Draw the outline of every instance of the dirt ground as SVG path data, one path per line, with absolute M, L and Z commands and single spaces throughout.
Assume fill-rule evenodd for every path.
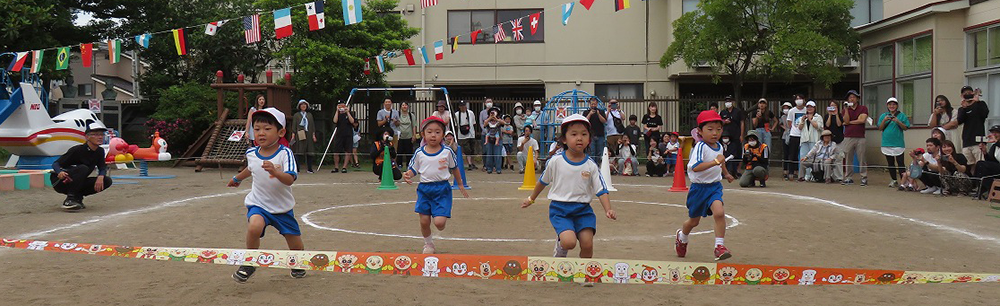
M 897 286 L 670 286 L 600 284 L 590 288 L 574 284 L 465 280 L 311 272 L 306 279 L 291 279 L 284 269 L 260 269 L 246 285 L 231 280 L 232 266 L 153 261 L 0 249 L 0 290 L 5 292 L 2 304 L 148 305 L 153 304 L 388 304 L 411 305 L 580 303 L 585 304 L 702 305 L 743 304 L 812 305 L 931 304 L 996 305 L 996 284 L 928 284 Z M 1000 273 L 1000 263 L 991 257 L 1000 249 L 999 215 L 984 202 L 960 197 L 941 197 L 899 192 L 886 187 L 887 173 L 872 172 L 872 186 L 864 187 L 771 181 L 766 189 L 741 189 L 734 183 L 725 185 L 726 212 L 740 223 L 728 231 L 725 242 L 734 254 L 731 263 L 983 273 Z M 224 186 L 235 170 L 195 172 L 190 168 L 152 168 L 151 174 L 176 174 L 178 178 L 117 185 L 103 193 L 86 199 L 87 210 L 67 213 L 58 208 L 63 197 L 47 189 L 0 193 L 0 237 L 41 239 L 85 243 L 155 246 L 244 248 L 245 224 L 243 197 L 250 184 L 236 190 Z M 415 187 L 400 183 L 396 191 L 377 191 L 375 176 L 359 169 L 349 174 L 301 174 L 295 186 L 296 208 L 307 249 L 328 250 L 420 253 L 422 240 L 391 235 L 420 235 L 411 203 L 372 205 L 315 211 L 334 206 L 414 201 Z M 522 176 L 515 173 L 492 175 L 470 170 L 471 200 L 457 200 L 443 237 L 528 239 L 524 242 L 436 241 L 441 253 L 551 256 L 554 233 L 547 219 L 547 200 L 526 209 L 518 208 L 527 191 L 518 191 Z M 693 235 L 688 258 L 678 260 L 673 253 L 672 233 L 687 216 L 684 208 L 662 204 L 683 205 L 686 193 L 670 193 L 671 178 L 615 177 L 612 181 L 619 190 L 610 194 L 619 221 L 604 219 L 599 203 L 594 205 L 599 218 L 595 256 L 602 258 L 711 262 L 712 234 Z M 270 228 L 261 248 L 285 249 L 284 241 Z M 383 234 L 379 236 L 326 230 L 302 223 L 302 216 L 312 211 L 308 220 L 322 227 Z M 711 230 L 710 223 L 705 222 L 695 230 Z

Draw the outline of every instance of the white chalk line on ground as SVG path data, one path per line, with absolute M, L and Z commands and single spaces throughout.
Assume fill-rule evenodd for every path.
M 302 222 L 317 229 L 354 234 L 396 238 L 417 239 L 423 240 L 422 236 L 399 234 L 391 234 L 363 231 L 352 230 L 316 224 L 310 217 L 315 213 L 337 209 L 364 207 L 387 205 L 410 204 L 415 204 L 415 201 L 398 201 L 394 202 L 370 203 L 363 203 L 332 206 L 311 211 L 301 216 Z M 557 239 L 506 238 L 453 237 L 434 235 L 435 239 L 454 241 L 489 242 L 553 242 Z M 660 237 L 627 236 L 629 237 L 608 237 L 594 238 L 598 241 L 639 241 L 658 240 Z M 664 203 L 645 202 L 622 200 L 613 200 L 612 202 L 630 203 L 673 207 L 686 208 L 683 205 Z M 523 198 L 455 198 L 455 200 L 462 201 L 491 200 L 499 201 L 506 200 L 520 200 Z M 734 217 L 727 215 L 726 217 L 733 221 L 727 227 L 727 229 L 740 225 L 740 221 Z M 706 231 L 692 232 L 691 235 L 705 234 L 714 232 L 711 230 Z M 675 235 L 670 235 L 662 237 L 672 237 Z

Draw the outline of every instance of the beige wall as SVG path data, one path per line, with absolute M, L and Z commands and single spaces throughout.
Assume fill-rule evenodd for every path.
M 988 1 L 974 5 L 969 8 L 966 21 L 965 26 L 972 26 L 1000 19 L 1000 1 L 992 0 L 994 1 Z
M 574 88 L 592 92 L 596 83 L 644 83 L 645 96 L 654 90 L 658 96 L 674 96 L 674 89 L 668 78 L 670 70 L 660 68 L 657 63 L 671 40 L 670 22 L 681 15 L 681 1 L 633 1 L 632 8 L 615 13 L 610 2 L 599 2 L 589 11 L 577 4 L 567 26 L 562 25 L 560 7 L 566 0 L 506 0 L 502 1 L 443 1 L 426 11 L 426 37 L 423 42 L 418 34 L 410 42 L 416 47 L 426 44 L 432 62 L 426 66 L 426 83 L 436 85 L 546 84 L 546 96 Z M 501 44 L 483 43 L 475 45 L 462 44 L 453 55 L 446 41 L 444 61 L 433 61 L 433 42 L 447 37 L 447 11 L 474 9 L 522 9 L 526 8 L 544 8 L 545 43 L 527 44 Z M 405 58 L 401 57 L 390 61 L 396 69 L 387 76 L 391 85 L 410 86 L 420 84 L 420 66 L 407 66 Z M 400 3 L 401 9 L 410 4 L 416 7 L 416 11 L 403 15 L 411 26 L 420 27 L 419 1 L 409 0 Z M 650 18 L 648 40 L 645 20 L 648 6 Z M 525 25 L 525 35 L 530 30 Z
M 886 18 L 915 9 L 924 5 L 941 1 L 942 0 L 883 0 L 884 17 Z M 960 0 L 963 1 L 968 1 L 966 0 Z

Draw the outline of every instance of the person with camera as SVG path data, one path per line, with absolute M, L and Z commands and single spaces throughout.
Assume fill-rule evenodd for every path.
M 961 138 L 963 147 L 961 153 L 968 158 L 969 162 L 974 164 L 984 158 L 984 153 L 979 144 L 985 143 L 985 122 L 989 114 L 989 109 L 986 102 L 980 100 L 981 91 L 977 89 L 975 90 L 970 86 L 965 86 L 960 90 L 963 98 L 956 120 L 943 125 L 945 129 L 955 128 L 959 124 L 963 125 Z M 974 172 L 975 166 L 972 167 Z
M 730 139 L 731 143 L 728 143 L 726 156 L 742 156 L 743 144 L 742 145 L 743 138 L 746 134 L 745 116 L 743 110 L 737 107 L 735 102 L 732 96 L 727 96 L 722 103 L 724 107 L 719 113 L 723 120 L 723 132 L 731 136 Z M 742 175 L 742 171 L 738 171 L 740 161 L 732 160 L 726 162 L 727 171 L 738 178 Z
M 478 168 L 472 161 L 470 156 L 475 154 L 475 147 L 476 143 L 475 139 L 476 135 L 475 128 L 476 120 L 476 116 L 474 112 L 468 108 L 468 103 L 462 100 L 459 105 L 459 111 L 455 112 L 454 120 L 458 126 L 458 133 L 457 137 L 459 145 L 462 149 L 464 158 L 464 162 L 468 170 L 473 170 Z
M 798 179 L 799 171 L 800 147 L 802 132 L 798 125 L 801 119 L 806 113 L 806 108 L 804 96 L 800 94 L 795 94 L 794 107 L 790 108 L 786 114 L 784 124 L 788 134 L 784 155 L 785 162 L 783 171 L 785 180 L 793 181 Z
M 626 176 L 637 176 L 639 164 L 636 146 L 631 143 L 629 137 L 620 137 L 617 143 L 617 162 L 619 173 Z M 631 168 L 626 167 L 628 164 Z
M 761 187 L 766 187 L 766 181 L 769 176 L 768 173 L 769 165 L 768 161 L 769 157 L 769 149 L 767 144 L 760 142 L 756 131 L 750 131 L 746 137 L 746 143 L 742 149 L 742 158 L 744 165 L 744 170 L 742 175 L 739 180 L 739 185 L 744 188 L 749 187 L 754 187 L 758 180 Z
M 987 138 L 986 142 L 992 142 L 988 149 L 985 143 L 980 144 L 981 150 L 987 152 L 984 156 L 984 160 L 975 163 L 974 169 L 969 169 L 973 176 L 981 179 L 978 191 L 979 194 L 974 194 L 973 197 L 977 199 L 984 198 L 988 195 L 989 189 L 992 185 L 995 176 L 1000 175 L 1000 150 L 997 149 L 1000 144 L 997 140 L 1000 139 L 1000 125 L 993 125 L 989 130 L 990 134 Z
M 307 166 L 307 173 L 313 173 L 312 163 L 314 148 L 315 144 L 318 140 L 316 136 L 313 115 L 308 112 L 309 103 L 303 99 L 298 102 L 297 107 L 298 111 L 293 117 L 292 132 L 292 136 L 294 140 L 293 147 L 297 157 L 301 156 Z
M 525 170 L 526 164 L 528 161 L 528 154 L 529 150 L 533 150 L 534 152 L 533 156 L 534 160 L 530 161 L 534 163 L 535 169 L 538 169 L 539 148 L 539 144 L 536 139 L 532 138 L 533 128 L 529 124 L 522 129 L 523 133 L 517 140 L 517 152 L 516 154 L 519 174 L 523 174 Z
M 358 124 L 353 111 L 349 111 L 347 105 L 343 102 L 339 102 L 337 106 L 337 112 L 334 116 L 333 120 L 335 127 L 333 142 L 334 162 L 334 169 L 330 172 L 335 173 L 342 172 L 347 173 L 347 166 L 349 162 L 349 155 L 353 149 L 354 135 L 354 129 Z M 336 168 L 338 164 L 341 164 L 339 160 L 343 156 L 343 160 L 340 171 Z
M 941 195 L 943 191 L 940 177 L 938 172 L 932 169 L 939 169 L 940 165 L 941 152 L 940 148 L 942 143 L 938 138 L 928 138 L 926 141 L 926 151 L 916 151 L 910 155 L 914 158 L 916 167 L 911 167 L 911 176 L 920 180 L 926 187 L 919 193 L 928 194 Z
M 935 99 L 934 109 L 928 121 L 928 126 L 932 128 L 940 128 L 946 131 L 946 139 L 956 139 L 955 134 L 955 130 L 958 126 L 957 119 L 959 109 L 953 107 L 948 98 L 944 95 L 938 95 Z M 951 128 L 946 128 L 945 126 L 949 126 Z
M 498 109 L 491 109 L 484 124 L 483 145 L 485 149 L 484 154 L 484 167 L 488 174 L 492 174 L 493 172 L 502 173 L 502 156 L 501 131 L 503 123 L 499 118 Z
M 969 170 L 967 158 L 961 153 L 956 151 L 955 145 L 952 141 L 947 140 L 942 141 L 941 156 L 938 166 L 930 168 L 933 170 L 941 173 L 942 191 L 942 195 L 963 194 L 971 194 L 975 185 L 969 178 Z
M 850 185 L 854 183 L 853 178 L 853 164 L 855 156 L 858 160 L 858 164 L 860 168 L 860 186 L 867 186 L 868 168 L 866 157 L 865 129 L 869 116 L 869 112 L 868 108 L 860 103 L 861 98 L 857 91 L 851 89 L 847 95 L 847 99 L 846 106 L 842 114 L 845 127 L 844 130 L 845 139 L 840 145 L 844 152 L 847 159 L 847 169 L 841 185 Z
M 899 105 L 898 101 L 895 97 L 891 97 L 886 100 L 887 111 L 879 116 L 877 123 L 879 129 L 882 133 L 881 142 L 881 152 L 886 158 L 891 179 L 889 186 L 891 188 L 898 188 L 898 183 L 897 172 L 902 175 L 904 164 L 904 156 L 905 146 L 904 131 L 910 127 L 910 123 L 907 116 L 899 110 Z
M 618 144 L 625 131 L 624 119 L 626 118 L 619 108 L 619 102 L 615 99 L 611 99 L 608 103 L 609 106 L 606 112 L 607 121 L 605 125 L 606 143 L 611 144 Z
M 840 111 L 840 107 L 837 101 L 830 101 L 828 105 L 826 115 L 824 119 L 825 128 L 831 132 L 832 140 L 835 143 L 839 144 L 843 142 L 844 138 L 844 122 Z
M 598 99 L 592 96 L 589 101 L 590 108 L 582 114 L 590 121 L 590 131 L 591 135 L 590 150 L 591 155 L 596 163 L 600 164 L 603 152 L 606 146 L 605 131 L 605 125 L 608 120 L 606 114 L 598 109 Z
M 806 114 L 800 118 L 797 123 L 797 127 L 800 132 L 800 138 L 799 151 L 796 158 L 805 157 L 821 139 L 820 139 L 823 128 L 823 117 L 816 112 L 816 104 L 813 100 L 806 103 Z M 810 170 L 806 171 L 808 168 L 805 164 L 800 162 L 798 168 L 798 172 L 803 175 L 797 180 L 801 182 L 809 180 L 810 181 L 814 180 Z
M 751 112 L 750 116 L 751 116 L 750 120 L 754 130 L 761 139 L 760 140 L 770 149 L 772 144 L 771 140 L 772 136 L 771 131 L 775 126 L 775 118 L 773 113 L 768 108 L 768 101 L 762 97 L 757 103 L 757 108 Z
M 396 149 L 393 144 L 394 136 L 393 138 L 391 130 L 383 130 L 380 140 L 375 142 L 372 147 L 371 156 L 373 163 L 372 171 L 380 180 L 382 179 L 384 163 L 385 151 L 388 150 L 390 158 L 389 162 L 391 166 L 393 175 L 393 180 L 398 180 L 402 178 L 402 173 L 399 169 L 399 165 L 393 162 L 397 157 Z

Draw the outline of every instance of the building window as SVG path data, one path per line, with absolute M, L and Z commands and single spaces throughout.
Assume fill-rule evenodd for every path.
M 898 61 L 899 65 L 897 75 L 904 76 L 922 73 L 927 73 L 931 71 L 932 45 L 932 37 L 929 35 L 916 38 L 904 40 L 897 43 L 899 52 L 898 56 Z
M 610 99 L 632 99 L 643 98 L 643 84 L 595 84 L 595 95 L 606 101 Z
M 686 13 L 699 10 L 698 9 L 698 5 L 700 1 L 701 0 L 683 0 L 682 3 L 682 13 Z
M 494 43 L 495 26 L 500 22 L 506 35 L 504 43 L 539 43 L 544 42 L 544 18 L 539 19 L 536 32 L 533 36 L 531 33 L 530 14 L 540 13 L 543 9 L 520 9 L 516 10 L 498 10 L 448 11 L 448 33 L 449 39 L 460 34 L 459 44 L 471 44 L 471 32 L 478 30 L 483 30 L 477 37 L 476 43 Z M 520 41 L 513 41 L 513 26 L 510 21 L 520 18 L 524 39 Z
M 896 94 L 902 112 L 909 116 L 912 124 L 923 124 L 923 122 L 914 118 L 929 118 L 934 101 L 931 90 L 933 88 L 930 76 L 921 78 L 902 81 L 898 81 Z M 881 110 L 885 111 L 885 100 L 882 100 Z
M 851 26 L 855 27 L 866 24 L 879 21 L 883 19 L 883 0 L 854 0 L 854 6 L 850 11 L 852 18 Z
M 893 54 L 893 46 L 892 44 L 869 49 L 864 52 L 864 81 L 869 82 L 885 80 L 890 80 L 893 76 L 892 72 Z
M 865 85 L 862 89 L 862 103 L 868 107 L 870 116 L 874 117 L 873 120 L 876 120 L 878 115 L 886 110 L 885 103 L 886 100 L 893 95 L 891 82 Z
M 85 96 L 90 97 L 88 96 L 93 96 L 93 85 L 91 84 L 79 84 L 78 87 L 78 96 Z
M 1000 27 L 993 27 L 986 29 L 980 30 L 969 34 L 969 44 L 968 48 L 969 68 L 979 68 L 1000 65 Z

